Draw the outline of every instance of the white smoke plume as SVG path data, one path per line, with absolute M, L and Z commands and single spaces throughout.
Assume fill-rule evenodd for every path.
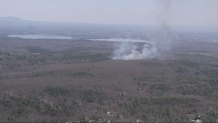
M 157 53 L 157 51 L 155 45 L 156 44 L 147 44 L 149 43 L 144 44 L 141 52 L 137 50 L 138 47 L 134 43 L 124 42 L 123 43 L 122 42 L 114 52 L 113 58 L 111 59 L 122 59 L 126 60 L 137 59 L 137 60 L 141 59 L 154 58 Z
M 155 34 L 151 40 L 151 43 L 145 43 L 143 46 L 141 51 L 137 50 L 138 46 L 133 43 L 121 43 L 115 51 L 114 49 L 114 55 L 113 53 L 112 59 L 134 60 L 157 58 L 158 58 L 162 57 L 169 52 L 171 48 L 171 44 L 172 36 L 171 32 L 168 26 L 167 25 L 167 20 L 169 17 L 169 15 L 171 7 L 171 0 L 161 0 L 158 2 L 160 6 L 159 6 L 161 11 L 160 12 L 157 16 L 157 19 L 160 26 L 160 29 L 155 32 Z

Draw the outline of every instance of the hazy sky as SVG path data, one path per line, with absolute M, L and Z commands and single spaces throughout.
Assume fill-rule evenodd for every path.
M 49 21 L 62 22 L 77 22 L 109 24 L 133 24 L 140 25 L 157 24 L 159 19 L 158 18 L 161 12 L 163 11 L 161 7 L 161 1 L 165 0 L 0 0 L 0 17 L 13 16 L 29 20 Z M 174 25 L 211 26 L 218 25 L 218 0 L 171 0 L 171 6 L 169 6 L 165 19 L 166 19 L 168 24 Z

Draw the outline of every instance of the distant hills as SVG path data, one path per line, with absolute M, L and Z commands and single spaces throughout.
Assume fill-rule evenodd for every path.
M 54 24 L 54 22 L 50 22 L 36 21 L 26 20 L 19 18 L 11 16 L 7 17 L 0 17 L 0 27 L 9 27 L 14 26 L 12 27 L 17 26 L 15 27 L 19 26 L 18 27 L 35 26 L 39 26 L 48 25 Z
M 22 19 L 16 17 L 10 16 L 6 17 L 0 17 L 0 20 L 3 21 L 21 21 Z
M 0 17 L 0 27 L 10 27 L 27 28 L 29 27 L 34 28 L 38 27 L 36 28 L 42 27 L 42 28 L 46 27 L 50 27 L 55 28 L 53 27 L 70 28 L 86 28 L 86 29 L 90 28 L 94 28 L 98 29 L 105 28 L 109 29 L 113 28 L 114 29 L 118 28 L 121 29 L 125 29 L 127 28 L 132 29 L 137 28 L 137 29 L 142 27 L 143 26 L 127 25 L 116 25 L 104 24 L 100 24 L 82 23 L 64 22 L 56 22 L 42 21 L 38 21 L 26 20 L 19 18 L 10 16 L 8 17 Z
M 10 16 L 8 17 L 0 17 L 0 26 L 27 26 L 27 25 L 31 24 L 31 21 L 25 20 L 15 17 Z
M 39 21 L 25 20 L 17 17 L 9 16 L 7 17 L 0 17 L 0 27 L 3 26 L 46 26 L 44 25 L 49 26 L 55 26 L 53 25 L 58 26 L 56 25 L 61 26 L 79 26 L 77 25 L 82 26 L 96 26 L 94 27 L 101 26 L 105 26 L 112 27 L 110 26 L 114 27 L 116 26 L 121 27 L 119 26 L 128 27 L 143 27 L 140 25 L 141 26 L 137 25 L 120 25 L 104 24 L 97 24 L 87 23 L 83 23 L 67 22 L 57 22 L 43 21 Z
M 0 17 L 0 27 L 3 28 L 15 29 L 16 28 L 17 30 L 21 29 L 40 28 L 48 27 L 51 28 L 57 27 L 66 28 L 78 28 L 88 30 L 91 28 L 93 29 L 94 28 L 99 30 L 101 29 L 118 30 L 116 29 L 126 30 L 149 30 L 154 29 L 157 27 L 155 26 L 149 25 L 145 26 L 135 25 L 120 25 L 102 24 L 97 24 L 85 23 L 61 22 L 57 22 L 39 21 L 25 20 L 17 17 L 9 16 L 7 17 Z M 218 26 L 182 26 L 176 25 L 178 26 L 170 26 L 171 29 L 174 30 L 186 32 L 186 31 L 197 32 L 218 32 Z M 1 29 L 0 32 L 1 34 Z
M 81 23 L 58 22 L 54 22 L 38 21 L 26 20 L 15 17 L 0 17 L 0 36 L 4 36 L 14 34 L 29 34 L 33 35 L 37 34 L 58 35 L 62 35 L 71 36 L 75 38 L 83 39 L 98 38 L 104 38 L 110 36 L 120 37 L 122 35 L 124 38 L 129 32 L 134 33 L 143 32 L 150 29 L 149 28 L 149 27 L 144 26 L 130 25 L 117 25 L 101 24 Z

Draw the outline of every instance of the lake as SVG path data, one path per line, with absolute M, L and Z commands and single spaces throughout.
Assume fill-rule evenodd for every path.
M 9 35 L 6 37 L 15 37 L 25 39 L 73 39 L 73 38 L 69 36 L 65 36 L 51 35 Z M 133 39 L 117 38 L 111 38 L 107 39 L 91 39 L 89 40 L 96 41 L 105 41 L 120 42 L 143 42 L 150 43 L 149 41 L 137 39 Z
M 15 37 L 25 39 L 71 39 L 73 38 L 69 36 L 65 36 L 51 35 L 9 35 L 6 37 Z

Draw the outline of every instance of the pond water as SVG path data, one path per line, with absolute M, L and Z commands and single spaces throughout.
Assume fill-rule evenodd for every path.
M 149 41 L 137 39 L 132 39 L 118 38 L 111 38 L 107 39 L 91 39 L 89 40 L 96 41 L 107 41 L 120 42 L 144 42 L 151 43 Z
M 69 36 L 65 36 L 51 35 L 9 35 L 6 37 L 14 37 L 26 39 L 71 39 L 73 38 Z

